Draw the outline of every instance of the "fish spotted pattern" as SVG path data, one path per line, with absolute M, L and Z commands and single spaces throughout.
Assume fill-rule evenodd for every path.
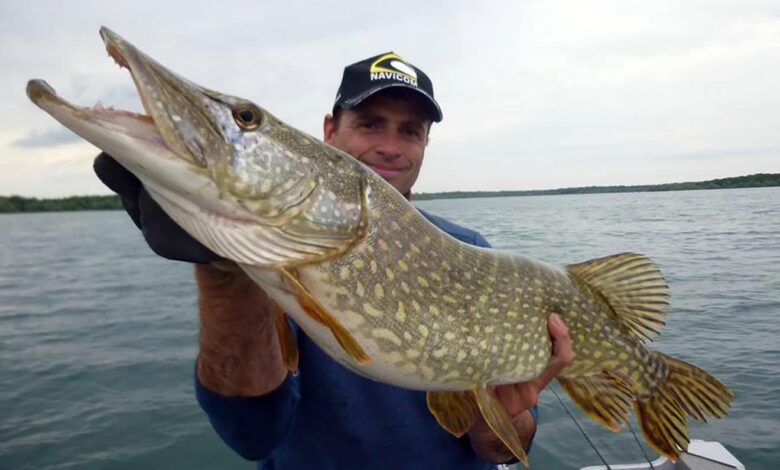
M 529 463 L 510 418 L 486 387 L 531 379 L 543 370 L 551 354 L 546 322 L 550 313 L 559 313 L 569 327 L 576 358 L 557 378 L 574 402 L 597 421 L 615 431 L 626 424 L 633 406 L 646 441 L 661 453 L 674 459 L 688 445 L 687 418 L 725 417 L 733 397 L 729 389 L 705 371 L 646 347 L 664 323 L 669 290 L 657 266 L 642 254 L 623 253 L 560 268 L 516 254 L 470 246 L 446 235 L 420 215 L 397 191 L 354 158 L 287 125 L 254 103 L 200 87 L 166 69 L 105 27 L 100 31 L 110 56 L 130 71 L 148 115 L 76 106 L 61 99 L 45 81 L 31 80 L 26 90 L 31 100 L 59 121 L 116 158 L 139 178 L 162 208 L 196 239 L 240 268 L 268 292 L 320 347 L 343 365 L 366 377 L 404 387 L 428 391 L 427 404 L 438 422 L 456 437 L 466 432 L 479 414 L 522 463 Z M 298 365 L 294 342 L 283 318 L 276 319 L 286 365 L 292 370 Z

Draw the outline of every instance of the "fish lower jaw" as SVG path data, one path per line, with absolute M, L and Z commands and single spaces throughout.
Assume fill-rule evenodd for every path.
M 158 131 L 151 116 L 122 110 L 115 110 L 112 108 L 103 108 L 99 102 L 95 107 L 88 108 L 94 115 L 99 116 L 101 120 L 114 126 L 118 126 L 124 133 L 138 140 L 140 140 L 158 147 L 162 150 L 172 151 Z
M 150 115 L 124 110 L 118 110 L 111 106 L 105 107 L 100 101 L 91 107 L 78 106 L 64 99 L 57 94 L 56 90 L 43 80 L 29 80 L 27 87 L 27 94 L 33 102 L 67 127 L 95 145 L 105 150 L 97 141 L 104 142 L 108 140 L 120 141 L 129 138 L 150 144 L 155 147 L 151 151 L 162 149 L 171 152 L 160 134 Z

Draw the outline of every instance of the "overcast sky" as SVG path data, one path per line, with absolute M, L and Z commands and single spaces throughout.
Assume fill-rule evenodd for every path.
M 126 109 L 141 110 L 128 71 L 118 69 L 106 54 L 98 34 L 100 25 L 108 26 L 159 61 L 199 84 L 256 101 L 290 124 L 321 138 L 322 117 L 331 107 L 344 65 L 391 49 L 430 74 L 445 118 L 434 128 L 416 191 L 534 189 L 593 185 L 638 184 L 699 180 L 764 172 L 780 172 L 780 3 L 776 0 L 626 1 L 564 1 L 320 2 L 219 2 L 177 1 L 30 1 L 24 2 L 0 1 L 0 194 L 47 197 L 108 193 L 90 170 L 96 150 L 27 101 L 24 89 L 29 78 L 44 78 L 65 98 L 85 106 L 100 102 Z

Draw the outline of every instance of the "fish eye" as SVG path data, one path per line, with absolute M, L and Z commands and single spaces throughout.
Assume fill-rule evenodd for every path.
M 242 128 L 248 130 L 254 130 L 259 126 L 262 120 L 262 114 L 257 108 L 250 106 L 242 106 L 233 110 L 233 116 L 237 125 Z

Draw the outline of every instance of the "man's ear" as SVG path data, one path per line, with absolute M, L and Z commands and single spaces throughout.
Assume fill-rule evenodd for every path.
M 336 123 L 332 114 L 326 114 L 324 118 L 323 125 L 323 140 L 327 143 L 333 145 L 334 136 L 336 131 Z

